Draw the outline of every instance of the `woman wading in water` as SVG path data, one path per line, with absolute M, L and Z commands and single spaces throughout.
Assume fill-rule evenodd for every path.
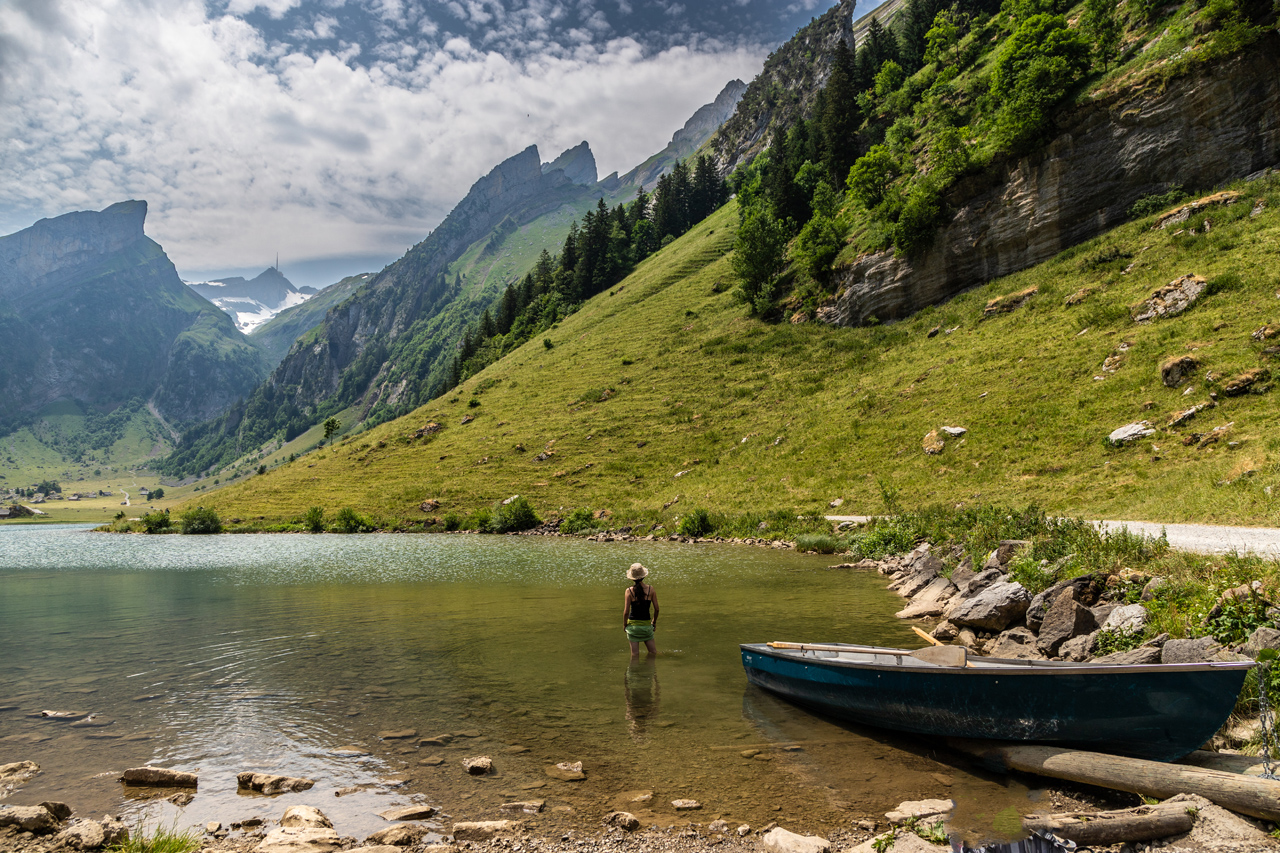
M 659 610 L 658 603 L 652 586 L 645 584 L 642 580 L 648 575 L 648 571 L 641 563 L 634 563 L 627 572 L 627 577 L 635 583 L 625 591 L 624 600 L 624 627 L 630 643 L 632 660 L 639 658 L 639 645 L 643 642 L 650 656 L 656 655 L 657 651 L 654 637 Z

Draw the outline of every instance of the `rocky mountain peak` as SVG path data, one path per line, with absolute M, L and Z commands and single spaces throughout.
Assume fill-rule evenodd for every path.
M 682 128 L 676 131 L 668 147 L 675 149 L 695 148 L 709 135 L 719 128 L 733 113 L 747 86 L 741 79 L 734 79 L 725 85 L 714 101 L 698 109 Z
M 0 238 L 0 291 L 18 291 L 38 284 L 39 280 L 56 273 L 94 262 L 145 238 L 143 230 L 148 204 L 141 200 L 130 200 L 114 204 L 99 212 L 83 211 L 40 220 L 27 229 Z
M 543 164 L 542 169 L 543 175 L 556 170 L 561 170 L 569 180 L 576 184 L 587 186 L 591 186 L 597 183 L 598 178 L 597 165 L 588 142 L 584 141 L 579 144 L 565 151 L 551 163 Z

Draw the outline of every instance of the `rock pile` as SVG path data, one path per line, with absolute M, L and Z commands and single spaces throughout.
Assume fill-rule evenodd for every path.
M 1034 595 L 1008 574 L 1011 562 L 1030 545 L 1027 541 L 1005 541 L 977 568 L 968 557 L 948 573 L 942 560 L 924 543 L 907 554 L 857 564 L 857 568 L 874 568 L 892 579 L 889 588 L 910 601 L 897 615 L 901 619 L 939 619 L 930 636 L 941 641 L 959 643 L 974 653 L 992 657 L 1125 664 L 1234 660 L 1255 656 L 1260 648 L 1280 647 L 1280 631 L 1261 627 L 1237 650 L 1225 649 L 1210 637 L 1178 641 L 1163 633 L 1133 648 L 1111 651 L 1116 646 L 1132 645 L 1147 627 L 1150 615 L 1143 603 L 1124 604 L 1116 600 L 1117 590 L 1141 590 L 1141 601 L 1151 601 L 1166 580 L 1126 569 L 1111 575 L 1097 573 L 1060 581 Z M 1242 587 L 1223 593 L 1223 601 L 1259 594 L 1257 590 Z

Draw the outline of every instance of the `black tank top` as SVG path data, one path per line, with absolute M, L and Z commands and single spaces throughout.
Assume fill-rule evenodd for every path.
M 650 620 L 649 609 L 650 602 L 645 595 L 644 586 L 632 586 L 633 596 L 629 619 L 634 620 L 646 621 Z

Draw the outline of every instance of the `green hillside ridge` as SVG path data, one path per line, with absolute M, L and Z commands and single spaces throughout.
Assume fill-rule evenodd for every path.
M 350 297 L 357 287 L 371 277 L 371 272 L 349 276 L 326 287 L 305 302 L 286 309 L 248 334 L 249 341 L 266 353 L 268 364 L 273 367 L 281 361 L 296 340 L 306 332 L 320 324 L 329 309 Z
M 451 513 L 464 517 L 518 493 L 545 519 L 582 508 L 612 512 L 611 525 L 665 523 L 699 507 L 715 513 L 824 512 L 839 497 L 843 514 L 882 512 L 886 493 L 903 505 L 1035 502 L 1051 512 L 1074 516 L 1275 525 L 1280 481 L 1280 414 L 1265 377 L 1243 396 L 1227 396 L 1227 380 L 1253 369 L 1270 370 L 1264 328 L 1280 319 L 1276 257 L 1280 250 L 1280 180 L 1241 184 L 1241 201 L 1205 209 L 1175 228 L 1156 229 L 1150 216 L 1069 250 L 1051 261 L 981 287 L 896 324 L 840 329 L 814 323 L 771 325 L 749 317 L 736 294 L 729 258 L 739 214 L 732 203 L 644 262 L 622 284 L 592 299 L 541 340 L 533 340 L 443 397 L 410 414 L 199 499 L 225 518 L 250 519 L 257 527 L 296 522 L 309 507 L 353 508 L 384 528 L 423 529 Z M 1209 280 L 1208 294 L 1181 316 L 1137 324 L 1130 310 L 1157 289 L 1190 272 Z M 1199 360 L 1190 381 L 1172 389 L 1161 383 L 1160 364 L 1182 354 Z M 1104 439 L 1116 426 L 1148 420 L 1157 434 L 1126 447 L 1112 448 Z M 921 441 L 944 425 L 968 429 L 932 456 Z M 989 300 L 1031 290 L 1017 309 L 982 319 Z M 1165 426 L 1173 413 L 1207 401 L 1212 391 L 1218 403 L 1177 428 Z M 419 438 L 414 434 L 433 421 L 443 428 Z M 428 498 L 441 503 L 429 513 L 418 508 Z

